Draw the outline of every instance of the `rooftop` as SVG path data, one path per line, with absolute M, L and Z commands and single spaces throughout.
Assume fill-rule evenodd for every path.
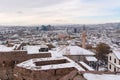
M 118 59 L 120 59 L 120 50 L 113 50 L 113 52 Z
M 39 49 L 42 48 L 48 48 L 48 46 L 44 45 L 28 45 L 23 47 L 25 48 L 23 49 L 27 50 L 28 54 L 35 54 L 40 53 Z M 43 51 L 42 53 L 44 53 Z M 46 52 L 45 51 L 45 53 L 46 53 Z
M 60 53 L 62 53 L 64 55 L 94 55 L 96 54 L 90 51 L 85 49 L 78 46 L 74 46 L 68 45 L 70 46 L 63 47 L 63 49 L 61 49 Z
M 97 58 L 92 56 L 87 56 L 86 59 L 88 61 L 97 61 Z
M 51 57 L 49 58 L 37 58 L 28 60 L 17 65 L 17 67 L 20 67 L 32 70 L 46 70 L 53 69 L 68 68 L 73 68 L 73 67 L 77 69 L 79 71 L 83 71 L 85 70 L 76 63 L 70 59 L 66 57 L 56 58 Z M 54 62 L 56 61 L 59 63 Z
M 0 45 L 0 52 L 4 52 L 13 51 L 15 47 L 16 46 L 10 47 L 8 47 L 4 45 Z

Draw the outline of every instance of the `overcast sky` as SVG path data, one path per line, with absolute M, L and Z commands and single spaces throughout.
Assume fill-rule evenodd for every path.
M 30 24 L 91 24 L 111 22 L 119 22 L 120 20 L 120 0 L 0 0 L 0 24 L 15 24 L 19 25 Z

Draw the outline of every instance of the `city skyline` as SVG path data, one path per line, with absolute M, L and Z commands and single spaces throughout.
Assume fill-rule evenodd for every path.
M 0 0 L 0 15 L 1 21 L 0 19 L 0 24 L 7 25 L 7 24 L 14 25 L 34 24 L 96 24 L 114 22 L 120 22 L 120 15 L 119 17 L 120 11 L 120 1 L 118 0 L 81 0 Z

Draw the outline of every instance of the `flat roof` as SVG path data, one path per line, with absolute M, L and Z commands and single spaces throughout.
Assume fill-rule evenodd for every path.
M 0 45 L 0 52 L 6 52 L 13 51 L 15 47 L 16 46 L 10 47 L 8 47 L 4 45 Z
M 48 46 L 44 45 L 28 45 L 23 47 L 25 48 L 23 49 L 27 50 L 27 53 L 30 54 L 45 53 L 47 52 L 39 52 L 39 49 L 42 48 L 48 48 Z
M 20 67 L 32 70 L 45 70 L 54 69 L 67 68 L 73 68 L 73 67 L 77 69 L 79 71 L 86 71 L 84 69 L 72 60 L 66 57 L 61 57 L 57 58 L 53 57 L 55 58 L 52 57 L 48 57 L 50 58 L 36 58 L 25 61 L 19 64 L 17 64 L 17 67 Z M 65 63 L 62 63 L 58 64 L 60 63 L 56 64 L 52 64 L 40 66 L 36 66 L 35 62 L 45 61 L 58 60 L 62 60 L 65 59 L 69 62 Z

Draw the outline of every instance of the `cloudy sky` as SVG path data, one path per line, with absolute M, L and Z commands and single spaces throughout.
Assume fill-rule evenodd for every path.
M 32 24 L 94 24 L 98 23 L 115 22 L 119 22 L 120 20 L 120 0 L 0 0 L 0 24 L 15 24 L 19 25 Z

